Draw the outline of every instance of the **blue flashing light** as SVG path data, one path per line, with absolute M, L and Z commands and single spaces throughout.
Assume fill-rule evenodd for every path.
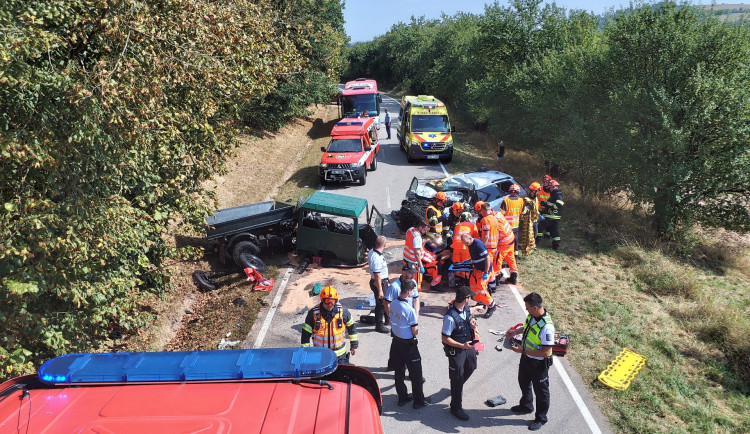
M 42 382 L 54 384 L 174 382 L 205 381 L 234 381 L 315 378 L 327 375 L 337 369 L 337 360 L 334 352 L 326 348 L 306 347 L 263 349 L 168 352 L 112 353 L 86 353 L 63 355 L 47 361 L 40 367 L 38 375 Z
M 350 125 L 363 125 L 363 122 L 361 121 L 340 121 L 335 125 L 339 126 Z
M 430 144 L 426 142 L 423 142 L 421 146 L 422 146 L 422 149 L 430 149 Z

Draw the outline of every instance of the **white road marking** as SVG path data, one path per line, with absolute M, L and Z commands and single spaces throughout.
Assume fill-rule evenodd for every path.
M 446 169 L 442 162 L 443 161 L 439 161 L 440 166 L 445 176 L 446 177 L 450 176 L 448 171 Z
M 386 201 L 387 207 L 388 209 L 392 209 L 391 205 L 389 188 L 387 186 L 386 188 Z
M 276 295 L 269 310 L 253 347 L 255 349 L 261 348 L 263 341 L 271 323 L 273 317 L 290 278 L 292 269 L 291 267 L 287 269 Z
M 566 387 L 587 424 L 593 434 L 601 434 L 601 431 L 586 405 L 569 376 L 560 363 L 553 364 Z M 515 285 L 509 285 L 512 292 L 521 308 L 526 311 L 524 302 Z

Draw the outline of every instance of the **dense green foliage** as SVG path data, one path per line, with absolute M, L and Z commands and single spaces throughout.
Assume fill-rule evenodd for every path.
M 101 348 L 112 331 L 133 331 L 148 318 L 139 304 L 145 294 L 163 294 L 170 282 L 163 260 L 182 254 L 167 244 L 167 229 L 177 221 L 200 226 L 210 204 L 201 188 L 201 182 L 223 168 L 223 162 L 241 125 L 273 126 L 304 111 L 310 102 L 328 100 L 340 66 L 344 40 L 341 4 L 338 0 L 7 0 L 0 5 L 0 204 L 0 318 L 5 326 L 0 339 L 0 367 L 7 376 L 31 370 L 32 364 L 57 353 Z
M 486 124 L 493 133 L 517 147 L 534 151 L 566 175 L 564 180 L 578 182 L 587 194 L 609 195 L 622 190 L 651 214 L 655 228 L 663 235 L 674 235 L 695 222 L 738 230 L 750 230 L 748 207 L 750 154 L 750 25 L 720 21 L 708 12 L 670 2 L 620 10 L 601 18 L 582 11 L 569 11 L 534 0 L 513 0 L 508 7 L 489 5 L 481 16 L 459 15 L 436 21 L 413 19 L 410 24 L 400 24 L 373 41 L 355 45 L 348 51 L 351 62 L 347 76 L 370 76 L 412 92 L 433 94 L 450 102 L 459 112 L 469 112 L 476 123 Z

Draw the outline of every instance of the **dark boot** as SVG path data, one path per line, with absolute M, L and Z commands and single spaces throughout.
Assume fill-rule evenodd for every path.
M 497 307 L 496 303 L 493 301 L 487 308 L 487 309 L 483 316 L 485 318 L 490 318 L 496 309 Z
M 559 249 L 560 245 L 560 241 L 558 240 L 553 240 L 552 243 L 552 249 L 556 251 Z
M 504 283 L 509 284 L 517 284 L 517 277 L 518 273 L 516 272 L 511 272 L 509 277 L 504 281 Z
M 492 294 L 494 294 L 496 291 L 497 285 L 497 281 L 493 281 L 488 283 L 488 291 Z

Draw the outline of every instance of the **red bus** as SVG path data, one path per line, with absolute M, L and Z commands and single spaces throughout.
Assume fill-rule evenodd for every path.
M 378 92 L 377 81 L 370 79 L 358 78 L 355 80 L 347 82 L 339 96 L 338 102 L 339 108 L 339 116 L 342 117 L 363 115 L 365 111 L 371 117 L 375 120 L 376 128 L 380 130 L 380 105 L 382 98 Z

